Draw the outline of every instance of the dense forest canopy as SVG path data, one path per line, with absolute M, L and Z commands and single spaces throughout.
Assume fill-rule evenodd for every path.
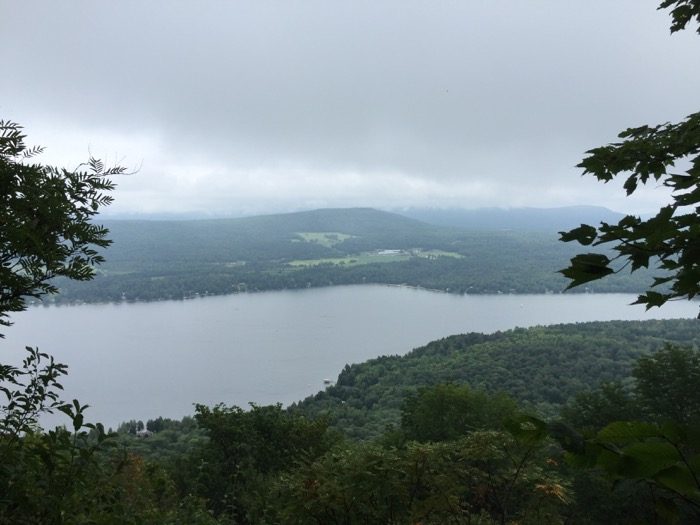
M 338 377 L 336 384 L 291 407 L 311 417 L 327 416 L 332 425 L 348 435 L 361 439 L 376 437 L 385 430 L 386 425 L 398 423 L 401 405 L 406 397 L 420 387 L 444 383 L 466 384 L 484 391 L 505 393 L 537 414 L 552 417 L 579 393 L 607 382 L 626 381 L 636 360 L 662 347 L 666 341 L 687 345 L 697 345 L 700 341 L 700 325 L 692 319 L 636 322 L 599 322 L 518 329 L 490 334 L 474 333 L 447 337 L 414 350 L 404 356 L 383 356 L 366 362 L 345 367 Z
M 466 523 L 478 516 L 481 523 L 643 523 L 659 520 L 659 502 L 678 503 L 678 495 L 639 479 L 618 479 L 613 483 L 600 468 L 582 467 L 591 458 L 567 450 L 582 446 L 585 436 L 604 435 L 607 446 L 626 447 L 619 434 L 619 419 L 640 421 L 627 424 L 627 439 L 643 430 L 648 441 L 638 450 L 654 450 L 660 423 L 666 424 L 680 392 L 692 392 L 700 370 L 700 328 L 695 320 L 590 323 L 514 330 L 495 334 L 469 334 L 438 340 L 403 357 L 383 357 L 343 369 L 336 385 L 286 410 L 281 407 L 198 407 L 195 419 L 134 421 L 121 425 L 117 439 L 126 448 L 170 470 L 180 490 L 203 497 L 219 519 L 234 519 L 244 523 L 365 523 Z M 681 523 L 693 523 L 698 514 L 691 501 L 668 510 Z M 682 412 L 691 417 L 700 411 L 700 399 L 682 393 Z M 678 454 L 665 447 L 656 465 L 680 469 Z M 697 454 L 697 443 L 680 440 L 683 454 Z M 663 389 L 669 372 L 676 377 L 673 388 Z M 627 463 L 635 469 L 650 468 L 642 463 Z M 566 443 L 563 449 L 551 436 Z M 551 402 L 532 403 L 533 398 Z

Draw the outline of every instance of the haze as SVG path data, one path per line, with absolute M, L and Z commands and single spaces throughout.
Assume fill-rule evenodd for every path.
M 649 0 L 592 1 L 332 2 L 22 1 L 0 0 L 0 57 L 5 75 L 0 85 L 0 117 L 24 124 L 30 143 L 48 147 L 41 160 L 73 168 L 90 154 L 137 169 L 136 175 L 120 177 L 111 214 L 172 213 L 235 215 L 326 207 L 444 207 L 601 205 L 620 211 L 646 213 L 665 201 L 664 189 L 652 188 L 633 198 L 625 198 L 620 185 L 601 185 L 575 168 L 587 149 L 615 140 L 617 133 L 630 126 L 680 120 L 695 109 L 700 91 L 699 41 L 691 30 L 669 37 L 669 16 Z

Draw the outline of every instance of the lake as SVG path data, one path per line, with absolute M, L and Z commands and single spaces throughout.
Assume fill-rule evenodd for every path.
M 485 332 L 538 325 L 598 320 L 623 320 L 696 317 L 698 302 L 674 302 L 646 313 L 642 306 L 628 306 L 637 296 L 625 294 L 486 295 L 459 296 L 401 287 L 365 285 L 210 297 L 186 301 L 35 307 L 13 316 L 15 325 L 5 330 L 6 340 L 0 340 L 4 362 L 19 362 L 25 345 L 36 346 L 70 366 L 69 376 L 63 381 L 66 399 L 76 398 L 91 405 L 87 419 L 114 426 L 123 420 L 192 415 L 194 403 L 212 404 L 220 402 L 245 406 L 250 401 L 260 404 L 291 403 L 323 389 L 323 379 L 335 379 L 346 363 L 361 362 L 380 355 L 403 354 L 440 337 L 472 331 Z M 58 416 L 45 422 L 68 421 Z

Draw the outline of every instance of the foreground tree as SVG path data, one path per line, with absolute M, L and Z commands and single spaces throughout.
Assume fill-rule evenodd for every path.
M 0 120 L 0 326 L 9 326 L 8 313 L 25 310 L 27 297 L 39 297 L 57 292 L 57 288 L 50 281 L 55 277 L 62 276 L 76 280 L 89 280 L 94 274 L 93 267 L 104 260 L 95 248 L 108 246 L 107 229 L 91 222 L 101 208 L 111 203 L 113 199 L 108 193 L 115 187 L 108 177 L 126 172 L 123 167 L 106 168 L 102 162 L 92 157 L 75 171 L 30 162 L 32 158 L 44 150 L 40 147 L 27 147 L 21 126 L 13 122 Z
M 599 227 L 584 225 L 567 232 L 560 232 L 562 241 L 576 241 L 585 246 L 608 245 L 615 254 L 587 253 L 578 255 L 573 258 L 569 267 L 560 272 L 571 280 L 569 288 L 610 275 L 629 267 L 631 272 L 654 265 L 661 271 L 648 290 L 637 298 L 636 304 L 645 304 L 647 309 L 675 299 L 693 299 L 700 291 L 700 113 L 693 113 L 681 122 L 629 128 L 619 134 L 620 141 L 587 151 L 588 155 L 578 166 L 601 181 L 608 182 L 619 176 L 626 177 L 624 187 L 628 195 L 633 194 L 641 184 L 658 183 L 672 190 L 671 202 L 660 209 L 654 217 L 645 220 L 629 214 L 616 224 L 601 223 Z M 693 20 L 700 22 L 700 0 L 668 0 L 661 3 L 659 9 L 671 8 L 672 20 L 671 33 L 682 30 Z
M 337 440 L 337 436 L 328 432 L 328 425 L 325 419 L 310 420 L 283 410 L 280 405 L 259 406 L 251 403 L 249 410 L 220 404 L 212 407 L 197 404 L 195 419 L 208 438 L 204 444 L 189 455 L 181 458 L 173 475 L 175 483 L 182 495 L 195 494 L 207 502 L 207 508 L 220 522 L 241 524 L 278 523 L 272 516 L 277 512 L 275 499 L 270 497 L 274 481 L 283 473 L 294 470 L 299 464 L 314 460 L 328 451 Z
M 576 241 L 585 246 L 608 245 L 614 254 L 588 253 L 577 255 L 562 273 L 571 280 L 569 288 L 610 275 L 629 267 L 632 272 L 654 265 L 659 271 L 649 289 L 638 297 L 636 304 L 645 304 L 647 308 L 664 305 L 668 300 L 693 299 L 700 293 L 700 112 L 695 112 L 681 122 L 630 128 L 619 134 L 621 141 L 590 150 L 579 166 L 602 182 L 608 182 L 619 176 L 625 176 L 624 188 L 629 196 L 646 183 L 661 184 L 671 190 L 671 202 L 648 220 L 629 215 L 615 224 L 601 223 L 599 227 L 584 225 L 561 234 L 562 241 Z M 609 402 L 615 398 L 639 403 L 638 409 L 624 411 L 623 418 L 631 412 L 637 412 L 648 421 L 612 421 L 586 440 L 575 433 L 565 433 L 557 437 L 577 466 L 604 472 L 620 487 L 630 483 L 646 488 L 656 513 L 655 522 L 682 523 L 697 523 L 700 517 L 700 421 L 695 392 L 700 364 L 696 350 L 668 346 L 654 356 L 642 358 L 635 367 L 636 397 L 633 401 L 623 392 L 610 390 L 589 398 L 599 407 L 610 407 L 609 413 L 587 418 L 589 431 L 604 423 L 616 408 Z M 671 33 L 684 29 L 691 21 L 700 22 L 700 0 L 664 0 L 658 9 L 671 9 Z
M 406 398 L 402 406 L 401 427 L 406 439 L 421 442 L 435 442 L 456 439 L 476 430 L 502 430 L 504 421 L 517 415 L 517 404 L 505 394 L 491 394 L 481 391 L 473 390 L 466 385 L 440 384 L 435 386 L 422 388 Z
M 51 279 L 61 276 L 77 280 L 88 280 L 94 275 L 93 266 L 103 261 L 96 248 L 108 246 L 107 229 L 90 222 L 100 209 L 113 201 L 107 193 L 115 187 L 108 176 L 126 172 L 123 167 L 105 168 L 101 161 L 90 158 L 83 171 L 72 171 L 30 161 L 44 149 L 40 147 L 27 147 L 21 126 L 13 122 L 0 120 L 0 326 L 10 326 L 9 313 L 25 310 L 27 297 L 37 297 L 58 292 Z M 28 355 L 21 368 L 0 364 L 0 391 L 6 396 L 6 403 L 0 406 L 2 443 L 13 442 L 21 434 L 31 430 L 37 422 L 40 413 L 56 409 L 68 411 L 70 406 L 60 402 L 57 392 L 61 387 L 59 380 L 66 372 L 66 366 L 56 363 L 47 355 L 27 346 Z M 78 409 L 78 419 L 82 424 L 82 415 Z
M 68 369 L 37 349 L 26 347 L 28 355 L 19 367 L 0 363 L 0 523 L 173 523 L 165 518 L 167 501 L 154 496 L 147 500 L 131 501 L 128 495 L 137 491 L 157 494 L 146 477 L 122 479 L 118 476 L 131 462 L 106 463 L 99 455 L 106 437 L 101 426 L 84 423 L 85 406 L 76 401 L 67 404 L 60 399 L 61 379 Z M 51 279 L 60 276 L 81 281 L 92 278 L 94 265 L 103 261 L 96 248 L 109 246 L 106 229 L 91 222 L 100 209 L 113 200 L 108 194 L 114 187 L 108 176 L 125 172 L 121 167 L 106 169 L 100 161 L 92 158 L 75 172 L 36 163 L 29 160 L 43 150 L 39 147 L 27 148 L 21 126 L 9 121 L 0 121 L 0 326 L 10 326 L 9 313 L 25 310 L 27 297 L 41 297 L 58 291 Z M 39 420 L 41 414 L 56 410 L 65 413 L 71 421 L 67 428 L 60 427 L 48 432 L 40 431 Z M 209 518 L 198 520 L 196 504 L 190 523 L 208 523 Z M 139 487 L 131 491 L 127 483 Z
M 364 524 L 453 524 L 560 523 L 561 512 L 569 502 L 568 487 L 559 477 L 549 457 L 545 423 L 528 417 L 518 417 L 506 423 L 504 431 L 480 430 L 452 439 L 420 443 L 411 440 L 399 448 L 368 444 L 341 445 L 281 476 L 277 484 L 281 523 L 316 524 L 321 523 Z
M 694 425 L 700 427 L 700 391 L 697 386 L 700 382 L 700 353 L 697 349 L 675 346 L 668 344 L 653 355 L 641 357 L 632 372 L 636 382 L 635 392 L 640 403 L 642 412 L 652 421 L 662 423 L 670 421 L 682 425 Z
M 603 522 L 606 514 L 619 516 L 609 522 L 624 523 L 652 522 L 661 523 L 697 523 L 700 517 L 700 397 L 696 393 L 700 370 L 700 351 L 695 348 L 667 345 L 652 354 L 640 357 L 633 368 L 634 382 L 626 388 L 618 384 L 603 385 L 596 391 L 579 394 L 561 413 L 566 425 L 554 422 L 549 428 L 568 452 L 569 462 L 578 467 L 573 474 L 578 509 L 594 508 L 599 518 L 592 523 Z

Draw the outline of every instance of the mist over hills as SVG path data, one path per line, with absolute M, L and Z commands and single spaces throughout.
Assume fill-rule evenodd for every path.
M 290 220 L 290 224 L 319 223 L 328 228 L 353 214 L 354 219 L 366 224 L 373 219 L 384 221 L 389 217 L 386 213 L 398 215 L 436 226 L 453 227 L 463 229 L 486 230 L 508 230 L 554 232 L 576 227 L 583 223 L 596 224 L 602 221 L 609 222 L 616 222 L 625 215 L 600 206 L 579 205 L 575 206 L 544 208 L 522 207 L 460 208 L 400 208 L 381 210 L 370 208 L 333 208 L 248 216 L 213 216 L 195 212 L 149 214 L 104 214 L 104 220 L 110 223 L 126 221 L 208 221 L 212 220 L 251 221 L 247 224 L 260 223 L 271 223 L 279 219 Z M 363 219 L 358 219 L 357 215 L 363 215 Z M 382 221 L 374 226 L 382 226 Z
M 403 210 L 394 210 L 399 214 L 428 223 L 436 225 L 478 230 L 509 230 L 554 232 L 571 229 L 582 224 L 590 224 L 595 225 L 601 222 L 618 222 L 624 215 L 603 207 L 593 206 L 571 206 L 554 208 L 491 208 L 469 209 L 419 208 L 410 208 Z

